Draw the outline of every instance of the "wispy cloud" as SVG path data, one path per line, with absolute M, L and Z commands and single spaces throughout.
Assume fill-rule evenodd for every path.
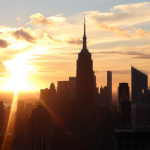
M 134 28 L 130 28 L 129 31 L 133 33 L 132 34 L 132 35 L 128 33 L 128 31 L 126 30 L 124 30 L 119 27 L 114 26 L 110 26 L 99 24 L 101 25 L 97 25 L 98 27 L 104 30 L 110 31 L 115 33 L 117 36 L 124 37 L 131 39 L 133 39 L 137 38 L 137 37 L 141 39 L 142 38 L 144 38 L 145 39 L 150 37 L 150 32 L 148 30 L 144 30 L 139 28 L 138 29 Z
M 103 51 L 99 52 L 95 52 L 91 54 L 100 54 L 111 55 L 116 54 L 123 55 L 127 55 L 131 57 L 129 58 L 138 59 L 150 59 L 150 54 L 141 53 L 137 52 L 124 52 L 112 51 L 108 51 L 106 52 Z
M 65 44 L 78 46 L 82 45 L 83 41 L 81 39 L 77 38 L 75 39 L 71 37 L 61 40 L 54 38 L 51 36 L 45 33 L 44 34 L 45 37 L 50 38 L 48 39 L 54 43 L 61 44 L 59 43 L 64 43 Z M 88 43 L 89 43 L 89 42 L 88 41 Z
M 51 36 L 45 33 L 44 32 L 44 36 L 50 39 L 52 42 L 57 43 L 62 43 L 62 41 L 61 40 L 55 39 Z
M 111 70 L 113 74 L 131 74 L 131 70 Z M 107 73 L 107 71 L 102 71 L 96 70 L 93 72 L 98 73 Z M 150 71 L 143 71 L 144 73 L 149 74 L 150 74 Z
M 129 58 L 138 59 L 150 59 L 150 54 L 135 52 L 125 52 L 111 51 L 102 51 L 98 52 L 92 52 L 93 55 L 123 55 L 131 57 Z M 77 55 L 78 53 L 73 52 L 75 53 L 71 53 L 67 52 L 69 53 L 54 53 L 53 56 L 54 56 L 57 55 L 64 56 Z M 46 55 L 42 57 L 48 56 L 47 57 L 49 57 L 53 55 L 51 55 L 49 56 Z M 37 59 L 39 58 L 35 58 L 33 59 Z
M 36 44 L 40 43 L 40 42 L 37 35 L 36 36 L 30 28 L 24 28 L 22 27 L 18 29 L 8 29 L 6 33 L 6 35 L 7 35 L 11 36 L 17 40 L 23 41 L 27 42 L 31 44 Z
M 38 70 L 29 71 L 28 73 L 57 73 L 61 71 L 56 70 L 58 71 L 54 70 L 40 70 L 36 69 Z
M 135 31 L 135 35 L 139 37 L 140 38 L 142 38 L 147 39 L 145 38 L 150 37 L 150 32 L 146 30 L 140 29 L 141 28 L 137 29 L 133 28 Z
M 127 31 L 123 30 L 119 27 L 113 26 L 109 26 L 102 24 L 104 25 L 101 24 L 96 26 L 100 27 L 100 28 L 108 31 L 112 31 L 113 32 L 118 36 L 129 38 L 132 38 L 130 34 L 127 33 Z
M 113 74 L 131 74 L 131 71 L 129 70 L 111 70 Z M 98 73 L 107 73 L 107 71 L 102 71 L 96 70 L 93 72 Z
M 119 55 L 128 56 L 129 58 L 136 59 L 150 59 L 150 55 L 149 48 L 150 50 L 150 45 L 146 45 L 146 46 L 129 47 L 124 47 L 126 46 L 121 47 L 117 47 L 108 49 L 101 49 L 100 51 L 92 49 L 94 50 L 91 51 L 93 55 Z M 69 52 L 61 52 L 60 54 L 60 52 L 52 54 L 54 57 L 54 55 L 67 56 L 71 56 L 76 55 L 79 53 L 77 52 L 71 52 L 67 51 Z M 49 55 L 48 57 L 50 57 Z M 96 52 L 93 52 L 94 51 Z
M 6 41 L 2 39 L 0 39 L 0 47 L 2 48 L 6 48 L 11 44 Z
M 78 38 L 74 39 L 70 37 L 69 38 L 68 40 L 64 40 L 65 42 L 66 43 L 70 45 L 74 45 L 78 46 L 82 45 L 83 41 L 82 40 Z

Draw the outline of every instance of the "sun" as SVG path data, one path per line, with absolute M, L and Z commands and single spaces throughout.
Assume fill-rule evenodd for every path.
M 26 64 L 26 61 L 23 56 L 22 58 L 21 55 L 20 56 L 8 61 L 4 62 L 4 64 L 7 68 L 11 75 L 11 78 L 9 79 L 7 85 L 6 83 L 6 88 L 7 90 L 16 91 L 30 91 L 31 89 L 31 87 L 27 79 L 28 75 L 28 73 L 31 69 L 31 67 L 30 66 Z
M 27 72 L 26 68 L 27 66 L 22 64 L 18 64 L 18 66 L 13 68 L 10 70 L 11 74 L 11 82 L 10 82 L 12 86 L 12 89 L 14 89 L 14 91 L 19 91 L 30 90 L 30 87 L 27 80 Z

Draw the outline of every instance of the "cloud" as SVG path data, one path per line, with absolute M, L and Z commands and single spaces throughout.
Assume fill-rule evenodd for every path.
M 112 31 L 113 32 L 118 36 L 129 38 L 132 38 L 131 35 L 127 34 L 127 31 L 123 30 L 119 27 L 113 26 L 109 26 L 102 24 L 104 25 L 101 24 L 96 26 L 100 27 L 100 28 L 108 31 Z
M 21 18 L 19 17 L 16 18 L 18 19 L 16 20 L 21 21 Z
M 2 39 L 0 39 L 0 48 L 7 48 L 10 44 L 6 41 Z
M 36 14 L 34 14 L 30 16 L 31 22 L 32 23 L 38 25 L 45 25 L 52 26 L 56 25 L 56 23 L 51 21 L 42 15 L 43 14 L 38 13 Z
M 142 38 L 147 39 L 145 38 L 150 37 L 150 32 L 146 30 L 138 29 L 133 28 L 134 31 L 135 29 L 135 35 L 139 37 L 140 38 Z
M 70 21 L 79 22 L 83 22 L 83 18 L 84 14 L 86 15 L 86 19 L 89 25 L 91 23 L 96 25 L 103 24 L 109 25 L 112 26 L 129 26 L 150 21 L 150 2 L 140 2 L 142 3 L 138 3 L 119 5 L 115 6 L 112 8 L 111 8 L 109 12 L 90 11 L 80 13 L 75 15 L 71 18 L 70 17 Z
M 7 35 L 11 36 L 17 40 L 23 41 L 27 42 L 31 44 L 36 44 L 40 43 L 40 42 L 37 36 L 32 32 L 30 28 L 24 28 L 22 27 L 18 29 L 8 29 L 6 33 Z

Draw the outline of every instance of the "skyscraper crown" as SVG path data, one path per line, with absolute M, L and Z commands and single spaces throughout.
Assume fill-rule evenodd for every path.
M 84 29 L 83 42 L 83 49 L 80 51 L 83 53 L 87 53 L 88 52 L 86 42 L 87 37 L 86 39 L 86 34 L 85 21 L 85 16 L 84 18 Z

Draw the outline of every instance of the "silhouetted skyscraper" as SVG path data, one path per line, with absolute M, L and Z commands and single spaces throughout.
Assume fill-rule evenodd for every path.
M 112 72 L 111 71 L 107 71 L 107 101 L 106 105 L 107 109 L 111 109 L 112 101 Z
M 95 113 L 94 119 L 95 123 L 96 132 L 99 133 L 105 130 L 106 128 L 106 108 L 104 104 L 100 104 L 98 107 L 98 108 Z
M 132 67 L 131 68 L 131 92 L 132 96 L 131 94 L 132 104 L 140 103 L 147 104 L 148 104 L 148 79 L 147 75 Z
M 31 115 L 33 107 L 33 104 L 31 103 L 26 103 L 26 107 L 25 111 L 26 109 L 26 115 L 28 119 L 30 115 Z
M 144 104 L 132 104 L 131 107 L 131 124 L 132 128 L 134 126 L 150 126 L 150 105 Z
M 106 130 L 111 133 L 112 133 L 113 129 L 113 115 L 112 110 L 106 110 Z
M 6 107 L 5 108 L 5 130 L 6 130 L 9 119 L 10 114 L 11 110 L 11 107 L 13 106 L 8 106 Z
M 96 89 L 96 85 L 95 78 L 93 70 L 93 62 L 91 58 L 91 54 L 87 49 L 86 41 L 85 26 L 85 22 L 84 25 L 84 29 L 83 44 L 83 48 L 80 53 L 78 53 L 77 67 L 76 76 L 76 80 L 77 102 L 77 116 L 76 120 L 78 124 L 79 122 L 80 133 L 88 133 L 89 131 L 90 125 L 92 124 L 93 118 L 93 106 L 95 93 Z
M 68 89 L 69 85 L 69 81 L 58 81 L 58 82 L 57 86 L 58 84 L 57 90 L 57 99 L 58 97 L 57 102 L 57 113 L 58 115 L 62 115 L 62 111 L 64 110 L 63 104 L 65 104 L 63 103 L 69 101 L 69 90 Z
M 102 104 L 106 106 L 107 102 L 107 86 L 104 86 L 104 89 L 101 85 L 100 92 L 100 97 L 99 95 L 100 100 L 100 104 Z
M 48 106 L 49 98 L 50 94 L 50 90 L 47 88 L 45 89 L 41 89 L 40 92 L 40 99 L 41 103 L 47 106 Z
M 150 89 L 148 89 L 148 103 L 150 106 Z
M 0 103 L 0 133 L 4 133 L 4 129 L 5 119 L 5 111 L 4 106 L 2 100 Z
M 55 114 L 56 112 L 56 103 L 57 95 L 54 83 L 51 83 L 50 87 L 50 91 L 49 100 L 47 103 L 50 110 L 50 112 L 52 112 L 51 116 L 52 115 Z M 52 117 L 53 117 L 54 116 L 52 116 Z
M 45 109 L 42 105 L 38 105 L 38 107 L 32 110 L 32 113 L 29 119 L 29 150 L 51 150 L 51 137 L 53 133 L 53 128 L 52 119 L 49 112 L 48 112 L 46 108 Z
M 54 113 L 56 113 L 56 103 L 57 95 L 54 83 L 51 83 L 50 88 L 51 89 L 45 88 L 47 89 L 41 89 L 40 96 L 40 102 L 38 102 L 39 104 L 37 105 L 41 105 L 41 104 L 46 108 L 52 113 L 51 115 Z
M 69 101 L 76 101 L 76 77 L 69 77 Z
M 69 81 L 58 81 L 58 85 L 57 89 L 58 99 L 60 101 L 68 101 L 69 99 Z
M 119 123 L 118 121 L 119 125 L 120 126 L 127 127 L 128 124 L 131 128 L 131 101 L 129 101 L 129 88 L 128 83 L 119 83 L 118 92 L 118 109 L 119 117 L 118 115 Z
M 118 100 L 120 101 L 129 100 L 129 88 L 128 83 L 119 83 L 118 92 Z
M 128 149 L 133 150 L 148 150 L 150 147 L 150 142 L 149 144 L 150 138 L 150 127 L 148 127 L 144 126 L 146 127 L 141 126 L 143 127 L 137 126 L 139 127 L 134 127 L 133 130 L 129 129 L 124 129 L 126 130 L 120 129 L 122 130 L 115 129 L 114 136 L 115 150 L 130 150 Z
M 58 112 L 58 116 L 62 122 L 62 126 L 59 128 L 63 133 L 68 132 L 73 132 L 73 130 L 75 119 L 75 115 L 76 105 L 75 101 L 76 97 L 76 77 L 69 77 L 69 81 L 58 81 L 57 94 L 58 98 L 57 103 Z
M 17 139 L 18 137 L 20 141 L 20 137 L 23 137 L 24 123 L 25 112 L 24 105 L 24 101 L 18 100 L 17 106 L 16 121 L 16 129 Z
M 24 105 L 24 101 L 18 100 L 17 106 L 16 119 L 16 130 L 17 144 L 17 149 L 20 149 L 23 142 L 24 142 L 25 136 L 27 132 L 26 131 L 27 126 L 26 122 L 25 113 Z
M 131 128 L 131 101 L 127 100 L 125 101 L 120 101 L 119 106 L 120 121 L 120 124 L 118 125 L 122 125 L 120 126 L 125 127 L 130 126 Z
M 118 92 L 118 111 L 119 113 L 119 109 L 120 101 L 123 101 L 128 100 L 129 102 L 129 88 L 128 83 L 119 83 Z

